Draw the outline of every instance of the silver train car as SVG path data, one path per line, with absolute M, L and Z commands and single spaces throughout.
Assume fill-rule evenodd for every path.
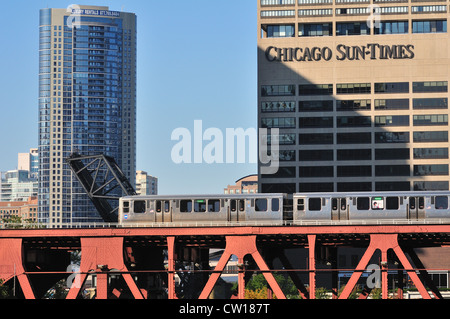
M 419 221 L 442 219 L 450 220 L 450 192 L 363 192 L 359 193 L 305 193 L 289 195 L 285 194 L 264 194 L 173 196 L 133 196 L 121 198 L 119 204 L 119 226 L 147 227 L 156 224 L 171 226 L 244 225 L 299 225 L 305 222 L 316 221 L 385 221 L 389 220 L 408 221 Z
M 241 195 L 213 195 L 181 196 L 134 196 L 121 198 L 119 204 L 119 226 L 159 223 L 177 225 L 198 223 L 204 225 L 212 224 L 210 225 L 231 224 L 238 223 L 242 224 L 249 223 L 280 225 L 284 222 L 284 206 L 286 199 L 286 195 L 282 194 L 245 194 Z
M 341 221 L 348 220 L 414 220 L 437 219 L 450 219 L 449 200 L 450 192 L 377 192 L 365 193 L 360 193 L 293 194 L 293 220 L 294 224 L 302 221 L 321 220 Z

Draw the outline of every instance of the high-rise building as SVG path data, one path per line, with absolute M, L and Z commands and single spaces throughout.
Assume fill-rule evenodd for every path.
M 68 223 L 89 223 L 102 220 L 65 161 L 74 151 L 83 155 L 105 154 L 115 159 L 134 186 L 135 179 L 136 157 L 136 14 L 112 11 L 107 7 L 73 5 L 66 9 L 42 9 L 40 13 L 39 118 L 39 221 L 55 228 Z
M 18 170 L 24 170 L 29 171 L 30 177 L 33 178 L 38 178 L 39 162 L 38 149 L 36 148 L 32 148 L 34 149 L 30 149 L 29 153 L 19 153 L 18 156 Z
M 36 177 L 30 176 L 30 172 L 27 170 L 12 170 L 2 174 L 0 172 L 0 201 L 6 202 L 21 201 L 27 201 L 29 197 L 33 197 L 37 196 L 38 192 L 38 181 Z
M 307 192 L 449 190 L 449 134 L 448 83 L 450 75 L 448 46 L 449 36 L 447 28 L 448 6 L 441 2 L 368 0 L 258 0 L 258 120 L 260 128 L 279 128 L 280 166 L 277 174 L 259 174 L 260 192 Z M 276 138 L 269 134 L 266 138 L 269 144 Z
M 143 171 L 137 171 L 136 174 L 136 193 L 139 195 L 158 195 L 158 178 L 153 176 L 148 175 L 147 172 Z

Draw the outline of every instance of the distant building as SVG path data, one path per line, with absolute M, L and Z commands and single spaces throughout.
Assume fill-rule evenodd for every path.
M 7 202 L 19 201 L 22 202 L 26 201 L 32 196 L 37 196 L 38 192 L 38 182 L 37 178 L 31 178 L 28 170 L 12 170 L 5 173 L 1 174 L 0 201 Z
M 224 194 L 249 194 L 258 193 L 258 175 L 250 175 L 237 180 L 235 185 L 228 185 L 224 190 Z
M 20 201 L 8 202 L 0 201 L 0 223 L 3 219 L 7 219 L 13 216 L 18 216 L 24 221 L 37 222 L 38 218 L 37 214 L 38 204 L 38 197 L 31 197 L 24 201 Z
M 137 171 L 136 174 L 136 192 L 140 195 L 157 195 L 158 193 L 158 178 L 148 175 L 147 172 L 143 171 Z
M 18 165 L 17 169 L 20 170 L 24 170 L 29 171 L 30 177 L 35 178 L 39 177 L 38 176 L 39 164 L 38 148 L 33 148 L 27 153 L 19 153 L 18 156 Z

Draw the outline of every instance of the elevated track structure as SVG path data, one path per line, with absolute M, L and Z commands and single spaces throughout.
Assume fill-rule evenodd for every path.
M 442 295 L 430 279 L 429 269 L 425 269 L 414 249 L 428 247 L 444 247 L 450 245 L 450 224 L 440 224 L 406 225 L 337 225 L 272 227 L 268 226 L 227 227 L 129 228 L 61 229 L 0 229 L 0 277 L 17 298 L 40 299 L 59 281 L 63 280 L 69 287 L 66 299 L 81 298 L 88 276 L 95 278 L 95 299 L 125 298 L 146 299 L 162 298 L 175 299 L 204 299 L 218 297 L 217 284 L 231 257 L 236 256 L 238 261 L 236 270 L 238 289 L 235 295 L 222 295 L 222 298 L 245 299 L 245 285 L 254 272 L 262 273 L 270 286 L 269 293 L 279 299 L 286 299 L 286 293 L 277 281 L 275 273 L 290 276 L 303 299 L 316 299 L 317 278 L 327 273 L 332 277 L 334 298 L 347 299 L 354 291 L 363 274 L 368 272 L 369 263 L 373 263 L 374 257 L 379 268 L 382 298 L 389 299 L 388 282 L 388 273 L 398 273 L 399 299 L 403 294 L 401 290 L 406 278 L 415 286 L 423 299 L 441 299 Z M 337 267 L 335 250 L 341 247 L 359 247 L 365 252 L 355 269 L 344 269 L 353 274 L 339 295 L 336 278 L 339 272 L 344 270 Z M 307 258 L 306 267 L 300 268 L 290 261 L 286 252 L 291 249 L 294 253 L 303 248 Z M 75 251 L 81 252 L 80 270 L 75 273 L 69 270 L 70 254 Z M 218 262 L 211 268 L 210 249 L 224 250 Z M 366 288 L 357 298 L 368 298 L 370 287 Z M 325 257 L 328 267 L 319 267 Z

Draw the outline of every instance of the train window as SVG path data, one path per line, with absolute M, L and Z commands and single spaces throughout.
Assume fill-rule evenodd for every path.
M 425 201 L 424 197 L 419 197 L 419 209 L 424 209 L 425 205 L 424 203 Z
M 206 200 L 195 200 L 194 203 L 194 212 L 202 212 L 200 213 L 206 212 L 207 207 L 206 204 Z
M 321 211 L 322 207 L 322 202 L 321 198 L 313 198 L 309 199 L 309 210 L 312 211 Z
M 305 209 L 304 203 L 304 199 L 298 199 L 297 204 L 297 210 L 300 211 L 304 211 Z
M 161 201 L 156 201 L 156 212 L 160 213 L 161 211 Z
M 125 213 L 129 213 L 130 202 L 128 201 L 124 201 L 123 204 L 123 212 Z
M 361 198 L 357 198 L 357 209 L 360 210 L 369 210 L 370 207 L 369 204 L 370 199 L 367 197 L 359 197 Z
M 255 204 L 255 211 L 267 211 L 267 199 L 256 199 Z
M 181 200 L 180 203 L 180 212 L 183 213 L 191 213 L 192 211 L 192 201 L 190 200 Z
M 165 201 L 164 208 L 164 210 L 166 213 L 170 212 L 170 203 L 169 201 Z
M 273 211 L 279 211 L 280 206 L 279 201 L 279 199 L 275 198 L 273 199 L 272 200 L 271 206 L 272 210 Z
M 220 212 L 220 200 L 208 200 L 208 212 Z
M 435 199 L 435 209 L 441 210 L 448 209 L 448 197 L 446 196 L 436 196 Z
M 409 199 L 409 205 L 410 209 L 416 209 L 416 199 L 417 198 L 411 197 Z
M 386 200 L 386 209 L 391 210 L 398 210 L 399 208 L 399 198 L 397 197 L 387 197 Z
M 146 202 L 144 201 L 134 201 L 134 213 L 139 213 L 137 214 L 145 213 L 146 211 Z
M 384 208 L 384 201 L 383 197 L 375 197 L 373 198 L 372 199 L 372 205 L 371 203 L 372 210 L 383 210 Z
M 231 200 L 230 207 L 231 211 L 234 212 L 237 210 L 237 201 L 235 200 Z
M 245 211 L 245 200 L 241 199 L 243 200 L 239 200 L 239 211 Z
M 338 208 L 338 199 L 334 198 L 332 200 L 332 210 L 337 210 Z
M 347 202 L 346 198 L 342 198 L 341 201 L 341 210 L 343 210 L 343 211 L 347 209 Z

